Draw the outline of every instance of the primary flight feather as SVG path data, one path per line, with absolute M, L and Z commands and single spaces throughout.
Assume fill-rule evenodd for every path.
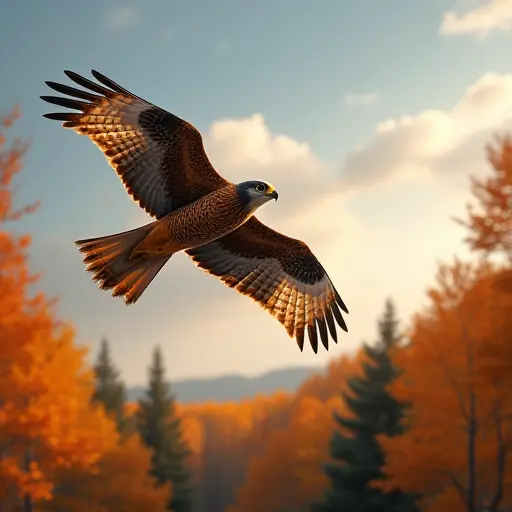
M 204 150 L 201 133 L 188 122 L 140 98 L 93 69 L 92 74 L 99 84 L 70 71 L 65 71 L 66 75 L 85 90 L 53 82 L 45 82 L 50 88 L 66 96 L 40 96 L 46 102 L 79 111 L 43 114 L 47 118 L 63 122 L 62 126 L 87 136 L 100 148 L 121 179 L 130 196 L 156 220 L 139 228 L 113 235 L 76 241 L 87 268 L 102 289 L 111 289 L 114 296 L 123 296 L 126 304 L 135 303 L 160 270 L 174 253 L 184 250 L 200 268 L 222 280 L 226 285 L 251 298 L 277 318 L 302 351 L 306 331 L 315 354 L 318 349 L 318 338 L 328 350 L 329 335 L 337 343 L 336 323 L 347 332 L 341 311 L 348 313 L 346 306 L 320 263 L 305 243 L 276 232 L 256 219 L 254 212 L 269 200 L 278 198 L 277 191 L 265 181 L 250 181 L 234 184 L 221 177 L 212 166 Z

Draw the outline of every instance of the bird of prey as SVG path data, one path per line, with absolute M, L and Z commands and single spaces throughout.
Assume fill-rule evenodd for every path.
M 207 157 L 200 132 L 188 122 L 130 92 L 94 69 L 92 74 L 99 84 L 70 71 L 65 71 L 66 76 L 84 89 L 47 81 L 50 88 L 66 96 L 40 96 L 44 101 L 79 112 L 49 113 L 43 117 L 62 122 L 62 126 L 89 137 L 101 150 L 122 181 L 129 194 L 155 221 L 133 230 L 101 237 L 75 241 L 83 255 L 83 261 L 100 288 L 110 290 L 113 296 L 123 296 L 126 304 L 135 303 L 150 283 L 174 253 L 184 250 L 201 269 L 219 278 L 229 287 L 253 299 L 280 322 L 302 351 L 306 330 L 313 350 L 317 354 L 319 338 L 327 351 L 330 337 L 337 343 L 336 321 L 343 330 L 348 331 L 341 312 L 349 312 L 323 267 L 304 242 L 286 236 L 266 226 L 254 216 L 255 211 L 270 200 L 278 198 L 278 193 L 269 183 L 262 181 L 248 181 L 237 184 L 231 183 L 218 174 Z

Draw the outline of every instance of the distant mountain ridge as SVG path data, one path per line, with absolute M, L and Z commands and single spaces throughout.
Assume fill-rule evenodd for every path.
M 268 395 L 278 391 L 295 392 L 302 382 L 315 373 L 322 372 L 322 367 L 291 367 L 267 372 L 258 376 L 253 377 L 231 374 L 218 377 L 188 379 L 170 382 L 171 390 L 179 403 L 205 402 L 209 401 L 220 402 L 239 401 L 252 398 L 258 394 Z M 127 389 L 127 396 L 129 403 L 137 400 L 144 394 L 144 388 L 140 386 Z

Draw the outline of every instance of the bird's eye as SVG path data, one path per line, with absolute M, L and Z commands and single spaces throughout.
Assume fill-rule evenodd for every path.
M 261 193 L 264 192 L 265 192 L 266 188 L 267 187 L 263 184 L 259 184 L 256 186 L 256 190 Z

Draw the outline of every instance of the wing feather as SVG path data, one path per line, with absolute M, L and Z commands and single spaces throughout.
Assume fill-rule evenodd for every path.
M 85 90 L 49 81 L 45 83 L 52 89 L 69 97 L 40 96 L 46 102 L 80 112 L 50 113 L 43 115 L 47 118 L 63 122 L 63 127 L 73 129 L 79 134 L 88 136 L 102 151 L 121 179 L 128 193 L 152 216 L 160 218 L 212 191 L 229 183 L 215 171 L 205 152 L 201 135 L 193 125 L 131 93 L 109 78 L 92 69 L 92 76 L 101 83 L 96 83 L 71 71 L 65 71 L 66 76 Z
M 220 278 L 225 284 L 241 294 L 249 296 L 276 318 L 285 328 L 290 337 L 294 337 L 302 351 L 306 332 L 314 352 L 318 352 L 318 340 L 328 350 L 329 335 L 337 344 L 337 335 L 335 321 L 346 332 L 347 327 L 340 310 L 348 314 L 348 310 L 321 264 L 304 243 L 276 232 L 252 217 L 248 222 L 230 234 L 208 244 L 186 251 L 196 264 L 205 271 Z

